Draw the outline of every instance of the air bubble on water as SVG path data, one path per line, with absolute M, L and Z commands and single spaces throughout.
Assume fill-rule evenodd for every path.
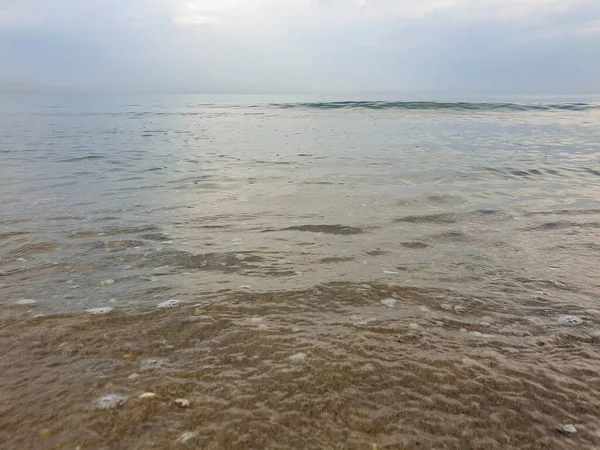
M 572 315 L 562 315 L 558 317 L 557 318 L 557 322 L 562 325 L 578 325 L 583 323 L 583 321 L 580 317 Z
M 175 299 L 172 299 L 165 301 L 158 304 L 157 307 L 160 308 L 172 308 L 180 304 L 180 301 L 179 301 Z
M 440 307 L 445 310 L 451 310 L 454 308 L 451 305 L 447 304 L 441 304 Z
M 181 443 L 186 444 L 193 442 L 196 438 L 198 434 L 198 432 L 184 432 L 177 440 L 177 442 Z
M 101 285 L 111 285 L 115 283 L 115 280 L 111 279 L 106 279 L 108 280 L 103 280 L 101 283 Z
M 289 360 L 293 362 L 300 362 L 305 360 L 308 356 L 306 353 L 300 352 L 301 353 L 297 353 L 288 357 L 288 361 Z
M 37 301 L 32 299 L 23 299 L 16 302 L 17 305 L 32 305 L 37 303 Z
M 453 307 L 456 312 L 464 312 L 466 311 L 466 307 L 458 305 Z
M 190 401 L 186 399 L 182 398 L 179 398 L 175 400 L 174 403 L 181 408 L 188 408 L 190 405 Z
M 359 317 L 357 322 L 354 323 L 354 326 L 364 326 L 369 324 L 375 321 L 375 319 L 371 318 L 362 318 L 362 319 Z
M 139 399 L 148 400 L 152 400 L 156 398 L 157 396 L 155 393 L 151 392 L 145 392 L 138 397 Z
M 95 307 L 97 308 L 92 308 L 85 310 L 89 313 L 95 315 L 101 315 L 108 314 L 113 311 L 113 307 Z
M 155 359 L 148 359 L 142 360 L 140 364 L 140 368 L 142 371 L 147 370 L 152 370 L 160 368 L 165 365 L 167 361 L 164 359 L 159 358 Z
M 395 308 L 396 304 L 397 304 L 397 300 L 393 298 L 385 298 L 387 299 L 380 300 L 380 303 L 385 306 L 389 308 Z
M 120 405 L 126 401 L 126 397 L 121 396 L 116 394 L 108 394 L 96 400 L 96 404 L 97 408 L 102 409 L 111 409 L 116 407 Z
M 561 429 L 564 433 L 573 434 L 577 432 L 577 429 L 571 424 L 565 424 L 567 425 L 563 425 Z

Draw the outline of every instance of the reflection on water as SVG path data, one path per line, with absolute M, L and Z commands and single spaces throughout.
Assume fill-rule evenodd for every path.
M 592 448 L 600 444 L 597 346 L 600 230 L 599 108 L 597 104 L 399 104 L 365 103 L 220 105 L 175 102 L 152 105 L 104 105 L 4 108 L 0 112 L 0 196 L 0 293 L 3 375 L 0 420 L 0 442 L 8 448 L 170 448 L 185 434 L 200 448 L 560 448 Z M 109 393 L 128 399 L 117 408 L 98 413 L 93 402 Z M 172 409 L 175 398 L 189 398 L 190 408 Z M 578 433 L 565 435 L 554 428 L 573 423 Z M 398 300 L 391 309 L 379 302 L 393 295 Z M 153 401 L 136 399 L 146 391 L 158 394 Z M 172 299 L 170 310 L 157 309 L 158 304 Z

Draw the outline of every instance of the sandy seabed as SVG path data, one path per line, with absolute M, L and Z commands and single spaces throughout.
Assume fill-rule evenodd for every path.
M 168 449 L 173 448 L 248 449 L 325 448 L 338 449 L 591 449 L 600 447 L 600 386 L 599 317 L 582 312 L 576 324 L 554 317 L 533 319 L 499 303 L 464 297 L 451 291 L 429 290 L 371 284 L 338 283 L 295 292 L 239 293 L 210 303 L 177 305 L 128 315 L 115 310 L 106 315 L 72 314 L 35 317 L 35 305 L 3 306 L 1 323 L 0 446 L 4 449 Z M 571 424 L 577 431 L 571 435 L 556 428 Z M 176 405 L 175 399 L 189 399 L 189 408 Z M 99 400 L 111 394 L 116 401 L 112 404 Z M 146 392 L 157 394 L 151 399 L 138 398 Z M 380 302 L 395 297 L 396 302 Z

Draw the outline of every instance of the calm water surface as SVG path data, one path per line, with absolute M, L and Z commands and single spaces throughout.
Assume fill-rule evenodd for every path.
M 0 107 L 0 295 L 3 379 L 0 383 L 0 444 L 13 448 L 220 448 L 595 448 L 600 445 L 600 293 L 600 103 L 528 102 L 508 103 L 312 102 L 284 99 L 218 99 L 200 96 L 132 99 L 80 97 L 66 99 L 6 97 Z M 111 393 L 128 400 L 115 409 L 98 410 L 96 399 Z M 178 396 L 191 400 L 190 409 L 172 406 Z M 565 435 L 555 429 L 572 423 L 579 432 Z M 113 310 L 98 317 L 85 311 L 102 306 Z M 156 305 L 172 298 L 180 303 L 165 311 Z M 146 390 L 159 394 L 154 401 L 136 399 Z M 392 309 L 379 301 L 395 297 Z M 177 442 L 190 432 L 188 443 Z

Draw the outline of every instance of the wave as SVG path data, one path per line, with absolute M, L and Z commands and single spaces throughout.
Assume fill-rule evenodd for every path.
M 545 111 L 549 110 L 572 111 L 577 111 L 600 110 L 600 103 L 560 103 L 538 104 L 504 103 L 472 102 L 399 102 L 377 101 L 339 101 L 337 102 L 272 103 L 271 107 L 286 109 L 298 108 L 303 109 L 374 109 L 378 110 L 387 109 L 428 110 L 448 110 L 471 111 L 494 111 L 498 110 L 517 111 Z
M 483 112 L 504 111 L 508 112 L 535 111 L 561 111 L 565 112 L 574 111 L 579 112 L 600 110 L 600 102 L 586 103 L 510 103 L 488 102 L 434 102 L 418 101 L 414 102 L 396 101 L 334 101 L 332 102 L 304 102 L 282 103 L 232 104 L 208 103 L 189 105 L 177 110 L 167 111 L 150 109 L 143 111 L 124 110 L 120 111 L 105 111 L 71 112 L 67 111 L 53 112 L 33 112 L 34 116 L 73 117 L 83 116 L 88 117 L 95 116 L 126 117 L 138 119 L 152 117 L 176 117 L 201 116 L 205 118 L 222 116 L 228 114 L 231 109 L 242 111 L 247 115 L 264 115 L 265 112 L 255 110 L 268 108 L 272 110 L 289 109 L 322 110 L 388 110 L 439 111 Z M 144 137 L 152 137 L 153 133 L 146 133 Z

